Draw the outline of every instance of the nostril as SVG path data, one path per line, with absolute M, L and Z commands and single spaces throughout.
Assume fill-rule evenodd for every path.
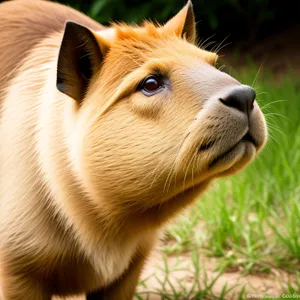
M 223 103 L 225 105 L 239 110 L 240 111 L 244 112 L 245 114 L 249 114 L 253 108 L 256 95 L 255 91 L 251 87 L 244 85 L 237 87 L 232 90 L 225 96 L 221 98 L 219 98 L 219 101 Z
M 254 89 L 250 87 L 247 86 L 248 90 L 248 94 L 249 100 L 248 98 L 249 106 L 249 111 L 251 111 L 252 110 L 254 106 L 254 102 L 256 98 L 256 93 Z

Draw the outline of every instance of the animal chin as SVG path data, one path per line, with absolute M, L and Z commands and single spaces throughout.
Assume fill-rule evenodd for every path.
M 256 142 L 252 135 L 248 131 L 240 140 L 231 147 L 225 151 L 216 156 L 209 164 L 209 168 L 212 168 L 219 164 L 222 164 L 222 162 L 227 162 L 230 160 L 234 160 L 238 154 L 239 155 L 242 150 L 243 151 L 245 152 L 245 156 L 250 150 L 252 153 L 254 149 L 255 153 L 256 153 L 258 147 Z M 243 142 L 244 146 L 245 147 L 240 147 Z M 250 148 L 252 148 L 252 151 L 251 150 Z

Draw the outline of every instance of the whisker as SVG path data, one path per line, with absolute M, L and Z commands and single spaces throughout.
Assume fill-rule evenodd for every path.
M 164 187 L 163 190 L 164 193 L 167 186 L 167 190 L 166 193 L 168 193 L 173 177 L 174 175 L 175 177 L 175 185 L 176 183 L 176 179 L 177 173 L 173 174 L 175 168 L 178 155 L 183 144 L 190 134 L 190 132 L 188 132 L 184 137 L 179 145 L 177 152 L 177 153 L 174 160 L 171 168 L 165 181 Z
M 257 92 L 256 95 L 257 96 L 268 94 L 271 94 L 268 92 Z M 258 86 L 256 89 L 256 92 L 259 88 Z
M 194 189 L 194 168 L 196 164 L 197 160 L 197 157 L 194 161 L 192 168 L 192 185 Z M 197 150 L 194 154 L 195 157 L 197 153 Z
M 276 100 L 268 103 L 262 106 L 261 109 L 262 110 L 263 110 L 267 107 L 273 104 L 281 102 L 286 102 L 289 100 L 279 99 L 281 100 Z
M 198 43 L 198 47 L 201 48 L 203 47 L 205 43 L 206 43 L 212 38 L 216 35 L 214 34 L 204 40 L 200 40 Z
M 212 41 L 207 43 L 200 48 L 203 50 L 205 50 L 210 46 L 216 43 L 216 41 Z
M 225 44 L 218 48 L 216 48 L 218 49 L 214 52 L 218 54 L 219 52 L 227 46 L 231 44 L 231 42 L 229 42 Z
M 157 174 L 156 173 L 157 169 L 161 167 L 165 161 L 164 157 L 163 159 L 161 159 L 159 164 L 157 164 L 157 165 L 154 169 L 149 176 L 151 178 L 152 176 L 152 182 L 151 180 L 150 189 L 156 181 L 165 170 L 166 169 L 162 169 L 162 171 Z M 172 153 L 171 149 L 170 151 L 166 153 L 164 154 L 167 155 L 168 155 L 169 152 L 171 153 Z
M 230 44 L 230 42 L 225 44 L 224 46 L 223 43 L 229 38 L 230 34 L 229 34 L 217 45 L 215 46 L 217 47 L 213 47 L 211 51 L 217 53 L 223 48 L 229 44 Z
M 222 71 L 226 66 L 225 65 L 221 65 L 218 69 L 220 71 Z
M 269 131 L 272 132 L 272 130 L 274 130 L 281 134 L 281 135 L 285 137 L 286 135 L 286 133 L 285 133 L 281 130 L 275 126 L 273 125 L 268 124 L 268 130 L 271 129 L 273 129 Z
M 287 119 L 285 120 L 291 121 L 291 119 L 284 115 L 278 113 L 274 113 L 268 112 L 270 113 L 266 113 L 264 114 L 267 119 L 267 117 L 276 116 L 281 117 Z
M 189 168 L 189 167 L 191 164 L 197 153 L 197 152 L 196 150 L 193 156 L 192 156 L 188 164 L 187 165 L 183 181 L 183 192 L 185 189 L 185 184 L 187 175 Z
M 252 88 L 256 88 L 255 87 L 256 82 L 261 70 L 264 63 L 265 63 L 265 59 L 261 64 L 257 72 L 251 85 Z

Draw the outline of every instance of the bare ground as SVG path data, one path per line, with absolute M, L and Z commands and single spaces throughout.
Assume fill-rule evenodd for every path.
M 219 259 L 212 257 L 208 257 L 199 252 L 199 285 L 202 291 L 215 279 L 217 280 L 213 285 L 211 292 L 216 296 L 220 296 L 225 285 L 227 285 L 227 290 L 233 289 L 227 294 L 226 299 L 237 299 L 240 292 L 245 289 L 244 295 L 251 294 L 265 294 L 270 297 L 279 297 L 283 292 L 287 282 L 293 280 L 292 276 L 283 270 L 273 269 L 268 274 L 264 273 L 252 274 L 244 275 L 240 270 L 226 271 L 221 274 L 216 270 L 219 264 Z M 193 266 L 191 253 L 187 253 L 179 255 L 172 255 L 167 257 L 167 269 L 170 270 L 166 272 L 166 262 L 158 248 L 151 256 L 141 277 L 142 282 L 137 289 L 143 299 L 156 300 L 161 299 L 161 294 L 166 295 L 172 298 L 174 291 L 178 295 L 184 295 L 188 294 L 184 290 L 189 291 L 192 287 L 195 280 L 195 271 Z M 66 298 L 72 300 L 85 300 L 84 296 Z M 181 296 L 176 299 L 189 299 L 185 296 Z M 195 287 L 194 292 L 198 292 L 199 287 Z M 61 300 L 63 299 L 55 297 L 53 300 Z
M 199 280 L 201 289 L 205 289 L 216 277 L 217 279 L 212 288 L 213 294 L 217 296 L 221 295 L 223 287 L 227 284 L 227 290 L 233 288 L 231 292 L 227 295 L 226 299 L 235 299 L 244 287 L 246 290 L 245 294 L 250 293 L 265 293 L 269 295 L 278 296 L 283 293 L 285 282 L 292 279 L 288 273 L 281 270 L 274 269 L 268 274 L 263 273 L 243 275 L 241 271 L 237 270 L 233 271 L 226 271 L 220 275 L 220 271 L 216 270 L 219 264 L 218 258 L 204 256 L 203 254 L 199 253 Z M 171 271 L 169 277 L 170 282 L 178 294 L 182 291 L 182 285 L 188 292 L 195 281 L 195 272 L 190 253 L 178 256 L 168 256 L 168 267 Z M 159 280 L 165 281 L 166 273 L 164 270 L 164 261 L 160 252 L 155 252 L 149 262 L 142 277 L 145 278 L 151 276 L 146 282 L 146 287 L 139 286 L 138 291 L 162 291 L 162 285 Z M 165 292 L 169 292 L 172 296 L 172 288 L 170 284 L 166 283 L 166 287 Z M 150 294 L 149 299 L 160 299 L 160 297 Z M 196 287 L 195 292 L 198 292 Z

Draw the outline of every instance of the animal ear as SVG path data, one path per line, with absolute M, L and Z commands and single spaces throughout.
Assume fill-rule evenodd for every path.
M 171 32 L 175 32 L 178 36 L 184 37 L 191 43 L 195 43 L 196 39 L 196 26 L 193 7 L 192 2 L 189 0 L 185 6 L 172 18 L 164 25 L 164 29 L 167 31 Z
M 104 57 L 109 48 L 108 43 L 98 36 L 96 37 L 92 31 L 81 25 L 71 21 L 66 21 L 65 29 L 58 57 L 57 72 L 57 78 L 56 85 L 58 90 L 77 101 L 82 101 L 92 78 L 100 68 Z

